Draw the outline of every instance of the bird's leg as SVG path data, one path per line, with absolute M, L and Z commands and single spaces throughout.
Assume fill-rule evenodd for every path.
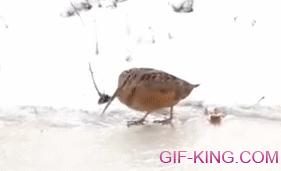
M 154 123 L 168 124 L 171 124 L 171 122 L 173 118 L 173 106 L 171 106 L 170 111 L 170 117 L 166 119 L 162 120 L 155 120 Z
M 134 121 L 128 121 L 127 124 L 128 128 L 129 127 L 133 125 L 143 125 L 143 121 L 144 122 L 146 117 L 148 116 L 149 112 L 147 112 L 141 119 Z

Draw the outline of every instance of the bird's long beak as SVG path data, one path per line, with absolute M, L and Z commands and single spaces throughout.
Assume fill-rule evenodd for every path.
M 105 107 L 102 113 L 100 114 L 103 115 L 104 114 L 106 110 L 109 106 L 116 96 L 118 92 L 119 88 L 117 88 L 117 89 L 114 94 L 113 94 L 108 102 Z
M 128 81 L 130 77 L 130 75 L 128 75 L 125 80 L 122 84 L 122 85 L 117 88 L 115 92 L 111 97 L 104 109 L 102 113 L 100 114 L 103 115 L 104 114 L 106 110 L 117 95 L 117 94 L 119 91 L 119 90 L 123 88 Z

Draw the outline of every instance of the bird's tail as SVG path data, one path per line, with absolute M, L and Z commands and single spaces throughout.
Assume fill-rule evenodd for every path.
M 201 85 L 199 84 L 193 84 L 193 86 L 192 84 L 193 88 L 195 88 Z

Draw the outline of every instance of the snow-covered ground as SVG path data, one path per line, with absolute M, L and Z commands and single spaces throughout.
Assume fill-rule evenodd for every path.
M 194 1 L 193 13 L 175 13 L 165 0 L 129 0 L 118 4 L 117 9 L 93 7 L 90 11 L 80 13 L 81 19 L 77 16 L 63 17 L 70 6 L 70 1 L 40 0 L 11 1 L 3 0 L 0 3 L 0 170 L 187 170 L 209 170 L 213 168 L 217 170 L 280 170 L 281 164 L 210 164 L 204 165 L 188 163 L 177 165 L 165 165 L 160 163 L 159 156 L 160 152 L 167 149 L 172 150 L 189 148 L 203 150 L 277 150 L 281 152 L 281 100 L 279 74 L 281 70 L 279 59 L 281 39 L 280 1 L 276 0 L 263 1 L 259 0 L 232 0 Z M 93 87 L 88 69 L 88 61 L 92 64 L 97 83 L 102 91 L 111 95 L 116 88 L 118 75 L 125 69 L 133 67 L 151 67 L 164 70 L 190 82 L 202 84 L 189 97 L 175 108 L 176 117 L 174 127 L 149 124 L 145 126 L 127 128 L 125 121 L 142 116 L 139 112 L 132 111 L 115 100 L 104 117 L 98 116 L 104 107 L 97 104 L 98 97 Z M 221 107 L 227 115 L 219 127 L 208 123 L 208 118 L 204 113 L 204 107 Z M 95 56 L 97 39 L 99 44 L 99 54 Z M 255 104 L 262 96 L 266 97 L 259 104 Z M 152 116 L 148 117 L 149 121 L 162 116 Z

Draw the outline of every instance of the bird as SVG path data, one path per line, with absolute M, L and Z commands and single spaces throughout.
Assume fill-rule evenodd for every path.
M 201 84 L 192 84 L 186 81 L 166 72 L 159 70 L 151 68 L 132 68 L 122 72 L 119 76 L 118 82 L 118 86 L 116 90 L 112 96 L 106 101 L 108 101 L 102 113 L 103 115 L 106 110 L 114 99 L 116 96 L 120 102 L 124 104 L 128 107 L 134 110 L 138 111 L 145 112 L 144 116 L 138 120 L 130 121 L 127 122 L 127 126 L 138 125 L 142 125 L 149 114 L 157 110 L 164 108 L 170 108 L 170 114 L 168 118 L 161 120 L 155 120 L 154 123 L 167 124 L 172 122 L 173 116 L 173 107 L 188 96 L 194 88 L 198 87 Z

